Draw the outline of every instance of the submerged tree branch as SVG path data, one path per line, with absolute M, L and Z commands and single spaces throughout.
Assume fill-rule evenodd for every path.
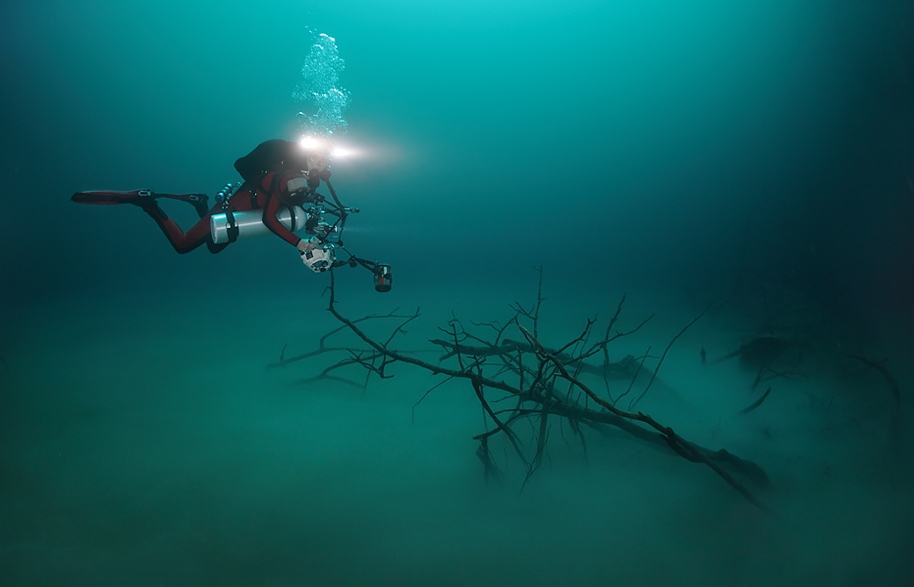
M 437 387 L 448 381 L 461 380 L 468 383 L 492 428 L 473 437 L 480 443 L 477 454 L 484 466 L 487 479 L 500 476 L 491 451 L 491 442 L 501 435 L 526 467 L 524 485 L 541 465 L 549 440 L 550 418 L 568 425 L 586 446 L 581 426 L 599 429 L 610 427 L 621 431 L 636 441 L 645 443 L 690 462 L 703 465 L 756 507 L 767 509 L 749 486 L 764 487 L 768 483 L 767 475 L 759 466 L 723 450 L 708 449 L 688 440 L 644 412 L 619 409 L 615 402 L 597 393 L 580 377 L 589 373 L 629 380 L 629 389 L 641 370 L 644 358 L 627 357 L 616 363 L 611 362 L 606 348 L 611 342 L 638 330 L 651 318 L 644 320 L 634 330 L 614 332 L 625 298 L 620 301 L 601 339 L 588 345 L 587 341 L 596 321 L 589 319 L 577 337 L 552 350 L 540 341 L 540 314 L 543 300 L 541 271 L 538 280 L 536 301 L 529 310 L 517 302 L 513 306 L 514 316 L 503 324 L 491 322 L 476 325 L 492 330 L 493 340 L 468 332 L 454 316 L 441 331 L 448 337 L 429 341 L 445 351 L 440 363 L 433 363 L 392 347 L 392 342 L 405 326 L 418 318 L 419 312 L 407 315 L 387 314 L 350 319 L 337 308 L 335 276 L 331 270 L 328 311 L 342 325 L 327 335 L 347 330 L 368 348 L 328 347 L 322 337 L 319 350 L 308 356 L 323 352 L 344 351 L 350 356 L 324 369 L 323 376 L 348 366 L 360 367 L 380 377 L 388 377 L 387 368 L 396 363 L 411 365 L 434 375 L 443 375 L 445 379 L 425 392 L 415 406 Z M 380 318 L 397 318 L 400 323 L 386 339 L 377 339 L 363 330 L 362 323 Z M 700 318 L 701 313 L 676 334 L 664 350 L 640 399 L 657 378 L 664 359 L 675 341 Z M 491 403 L 513 398 L 513 407 L 494 410 Z M 597 366 L 586 363 L 584 359 L 600 353 L 604 364 Z M 517 424 L 536 419 L 528 433 L 515 430 Z M 520 334 L 524 342 L 513 341 L 504 335 L 512 328 Z M 515 383 L 510 383 L 499 376 L 506 373 L 516 374 Z M 306 355 L 299 355 L 290 359 L 280 358 L 279 365 Z M 443 363 L 456 358 L 456 367 Z M 566 384 L 568 389 L 560 392 L 556 386 Z M 487 392 L 499 395 L 493 400 L 487 397 Z

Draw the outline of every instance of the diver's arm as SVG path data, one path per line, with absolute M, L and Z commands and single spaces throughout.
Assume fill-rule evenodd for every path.
M 263 208 L 262 221 L 272 232 L 293 246 L 299 247 L 303 240 L 282 224 L 277 217 L 278 213 L 283 206 L 283 196 L 288 195 L 287 185 L 290 179 L 294 179 L 295 175 L 286 173 L 286 174 L 269 173 L 262 178 L 261 185 L 266 196 L 266 201 Z
M 302 239 L 285 227 L 278 219 L 277 215 L 282 206 L 281 197 L 275 194 L 267 193 L 267 201 L 263 211 L 262 221 L 272 232 L 293 246 L 298 247 Z

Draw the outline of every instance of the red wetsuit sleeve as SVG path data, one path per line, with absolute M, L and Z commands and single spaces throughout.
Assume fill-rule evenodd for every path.
M 288 181 L 294 174 L 286 174 L 268 173 L 262 178 L 261 186 L 266 196 L 266 201 L 263 207 L 263 214 L 262 221 L 272 232 L 293 246 L 297 246 L 302 239 L 285 227 L 276 216 L 283 206 L 286 194 L 285 187 Z

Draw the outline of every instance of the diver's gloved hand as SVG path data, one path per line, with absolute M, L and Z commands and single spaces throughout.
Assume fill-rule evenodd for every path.
M 288 193 L 293 193 L 307 189 L 309 186 L 309 178 L 298 176 L 291 179 L 287 182 L 286 188 Z
M 296 246 L 300 253 L 300 255 L 304 255 L 307 253 L 320 246 L 319 240 L 313 237 L 309 239 L 301 239 Z

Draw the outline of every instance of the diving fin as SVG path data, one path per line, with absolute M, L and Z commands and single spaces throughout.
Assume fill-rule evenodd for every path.
M 139 189 L 141 190 L 123 191 L 86 191 L 74 193 L 71 197 L 72 201 L 78 203 L 100 205 L 109 205 L 126 204 L 145 205 L 154 201 L 154 195 L 152 191 L 147 189 Z
M 77 203 L 100 205 L 132 204 L 142 206 L 150 205 L 157 199 L 162 198 L 173 199 L 191 204 L 195 209 L 199 217 L 204 217 L 208 212 L 208 196 L 204 194 L 160 194 L 147 189 L 127 191 L 88 191 L 78 192 L 72 195 L 71 200 Z

